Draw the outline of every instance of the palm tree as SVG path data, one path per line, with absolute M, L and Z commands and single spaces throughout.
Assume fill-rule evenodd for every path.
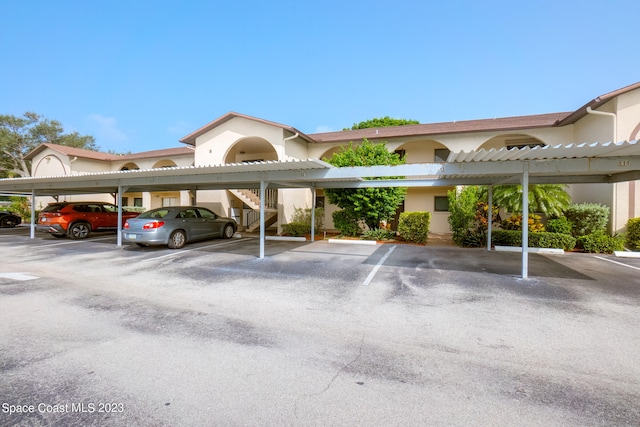
M 529 211 L 534 212 L 543 213 L 548 216 L 561 216 L 563 212 L 571 203 L 571 198 L 565 189 L 566 185 L 556 184 L 533 184 L 529 186 Z M 522 213 L 522 185 L 503 185 L 501 186 L 495 186 L 493 190 L 493 203 L 504 208 L 509 212 L 514 213 Z

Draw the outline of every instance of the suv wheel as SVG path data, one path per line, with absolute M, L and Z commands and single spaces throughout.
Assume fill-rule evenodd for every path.
M 16 227 L 17 223 L 16 219 L 10 216 L 7 217 L 0 220 L 0 228 L 11 228 Z
M 73 239 L 82 239 L 86 238 L 89 234 L 91 230 L 90 224 L 83 222 L 73 223 L 69 229 L 69 236 Z

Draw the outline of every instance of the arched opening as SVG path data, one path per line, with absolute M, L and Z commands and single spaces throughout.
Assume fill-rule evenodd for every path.
M 157 162 L 153 165 L 153 168 L 166 168 L 175 167 L 177 166 L 175 162 L 169 159 L 164 159 Z
M 140 168 L 136 163 L 132 162 L 128 162 L 120 168 L 121 171 L 132 170 L 139 170 Z
M 484 142 L 478 149 L 486 149 L 484 150 L 507 148 L 509 149 L 514 148 L 519 148 L 541 146 L 546 146 L 546 143 L 535 137 L 524 134 L 506 134 L 502 135 L 496 136 Z
M 433 140 L 420 140 L 418 141 L 414 141 L 403 144 L 396 149 L 396 152 L 401 155 L 401 157 L 405 159 L 405 163 L 409 164 L 420 163 L 438 163 L 445 162 L 450 152 L 450 151 L 445 145 Z
M 319 157 L 320 160 L 331 159 L 334 154 L 338 152 L 342 149 L 340 146 L 336 146 L 327 150 L 320 156 Z
M 247 137 L 237 141 L 228 151 L 225 157 L 225 163 L 238 163 L 260 161 L 275 161 L 279 160 L 278 155 L 274 147 L 269 142 L 262 138 L 258 137 Z

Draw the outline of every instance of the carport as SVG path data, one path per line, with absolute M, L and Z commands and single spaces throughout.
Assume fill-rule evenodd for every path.
M 0 194 L 32 195 L 31 238 L 35 238 L 35 196 L 49 196 L 105 193 L 115 194 L 120 208 L 123 192 L 148 192 L 164 190 L 204 190 L 259 189 L 261 198 L 260 215 L 260 258 L 264 257 L 265 236 L 264 223 L 265 216 L 264 195 L 267 188 L 311 188 L 410 187 L 430 187 L 464 185 L 487 185 L 491 189 L 493 185 L 519 184 L 523 186 L 523 216 L 528 217 L 528 184 L 616 183 L 640 179 L 640 145 L 637 140 L 632 142 L 579 144 L 476 151 L 451 153 L 446 163 L 427 163 L 384 166 L 336 168 L 323 161 L 315 159 L 296 161 L 271 161 L 250 163 L 119 171 L 62 176 L 1 179 Z M 528 278 L 528 224 L 524 220 L 522 234 L 522 278 Z M 122 245 L 122 231 L 118 229 L 117 244 Z M 121 221 L 121 209 L 118 214 Z

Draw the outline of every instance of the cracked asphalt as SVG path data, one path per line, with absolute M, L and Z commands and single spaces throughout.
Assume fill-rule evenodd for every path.
M 640 426 L 640 259 L 619 260 L 603 254 L 529 255 L 529 280 L 519 279 L 521 254 L 449 247 L 401 245 L 369 246 L 267 241 L 265 259 L 258 259 L 258 239 L 250 238 L 201 242 L 176 251 L 163 248 L 116 247 L 114 234 L 98 234 L 80 242 L 37 235 L 32 241 L 24 227 L 0 231 L 0 426 L 26 425 L 33 426 L 319 425 Z

